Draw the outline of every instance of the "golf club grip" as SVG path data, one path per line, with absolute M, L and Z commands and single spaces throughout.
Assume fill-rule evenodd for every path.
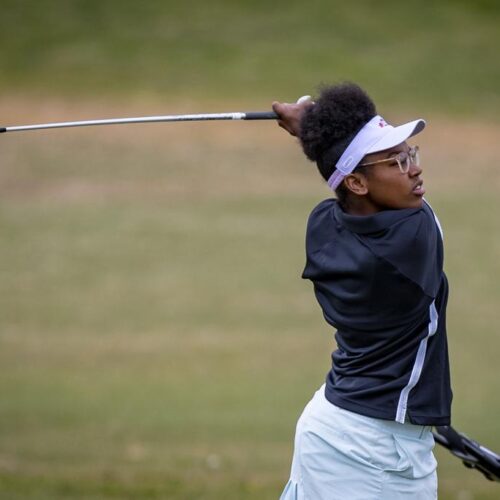
M 0 127 L 0 133 L 8 132 L 6 131 L 8 130 L 4 127 Z
M 247 112 L 246 111 L 244 120 L 265 120 L 278 119 L 278 115 L 275 112 L 272 111 L 268 112 Z

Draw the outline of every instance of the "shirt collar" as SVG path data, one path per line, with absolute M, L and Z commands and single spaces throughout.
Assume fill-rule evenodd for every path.
M 415 213 L 421 210 L 421 208 L 414 208 L 390 210 L 386 210 L 370 215 L 363 216 L 351 215 L 343 211 L 338 202 L 334 203 L 334 217 L 339 224 L 352 232 L 360 234 L 369 234 L 384 231 L 394 224 Z

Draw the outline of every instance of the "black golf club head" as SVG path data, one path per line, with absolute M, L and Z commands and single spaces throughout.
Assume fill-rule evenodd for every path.
M 500 455 L 499 455 L 464 435 L 458 432 L 452 426 L 438 426 L 433 434 L 436 442 L 449 450 L 453 454 L 462 460 L 466 467 L 479 470 L 488 479 L 492 481 L 500 481 Z

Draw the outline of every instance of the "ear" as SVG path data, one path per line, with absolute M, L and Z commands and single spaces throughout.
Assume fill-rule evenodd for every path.
M 345 177 L 344 182 L 348 190 L 355 194 L 359 196 L 365 196 L 368 192 L 368 185 L 367 178 L 363 174 L 359 173 L 353 173 Z

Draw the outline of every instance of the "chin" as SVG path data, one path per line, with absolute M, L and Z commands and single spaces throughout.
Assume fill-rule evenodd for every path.
M 400 208 L 411 208 L 415 209 L 418 208 L 422 208 L 424 202 L 423 198 L 420 198 L 413 200 L 407 204 L 403 207 Z
M 420 198 L 416 198 L 396 204 L 387 207 L 387 209 L 397 210 L 398 209 L 412 209 L 421 208 L 423 205 L 424 201 L 422 197 L 418 197 Z
M 420 208 L 422 207 L 424 203 L 424 199 L 423 196 L 419 196 L 415 201 L 414 203 L 416 208 Z

